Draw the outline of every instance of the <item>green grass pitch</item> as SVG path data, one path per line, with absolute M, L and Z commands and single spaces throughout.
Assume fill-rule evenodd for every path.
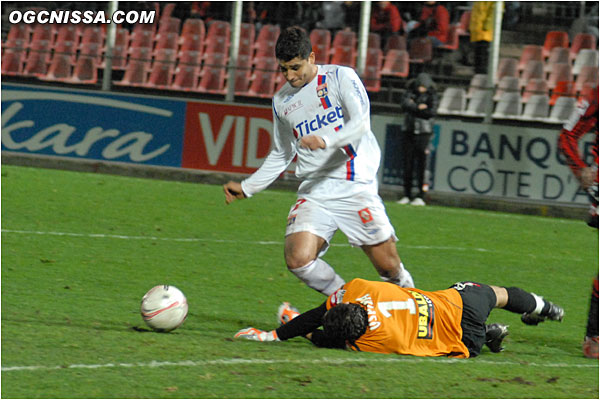
M 226 207 L 220 186 L 140 179 L 3 165 L 1 170 L 2 206 L 2 355 L 2 398 L 599 398 L 598 361 L 583 358 L 581 351 L 592 279 L 598 269 L 598 233 L 579 221 L 431 206 L 420 208 L 387 203 L 387 210 L 399 236 L 398 251 L 419 287 L 426 290 L 442 289 L 461 279 L 524 288 L 553 300 L 567 310 L 563 323 L 546 322 L 536 327 L 524 326 L 518 316 L 501 310 L 493 311 L 489 321 L 510 324 L 504 352 L 494 355 L 485 349 L 478 358 L 463 360 L 358 353 L 315 348 L 301 337 L 284 343 L 259 343 L 231 339 L 241 327 L 276 328 L 276 307 L 286 299 L 303 311 L 321 303 L 325 298 L 302 284 L 286 270 L 283 259 L 283 239 L 287 212 L 296 199 L 293 192 L 270 190 Z M 156 284 L 174 284 L 186 294 L 191 309 L 183 327 L 167 335 L 148 331 L 138 313 L 141 296 Z M 379 278 L 361 250 L 350 247 L 340 233 L 325 257 L 347 281 L 355 277 Z

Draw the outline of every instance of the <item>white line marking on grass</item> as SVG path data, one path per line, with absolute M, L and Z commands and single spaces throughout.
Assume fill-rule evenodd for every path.
M 0 368 L 2 372 L 28 371 L 74 369 L 130 368 L 186 367 L 199 367 L 231 365 L 289 364 L 323 364 L 346 365 L 350 363 L 406 363 L 410 364 L 423 363 L 472 363 L 492 365 L 517 365 L 547 368 L 598 368 L 598 364 L 541 363 L 531 362 L 501 361 L 495 361 L 479 359 L 472 360 L 441 358 L 395 357 L 387 358 L 342 358 L 298 359 L 241 359 L 237 358 L 229 359 L 203 360 L 195 361 L 191 360 L 177 361 L 159 361 L 128 363 L 82 364 L 77 364 L 49 366 L 9 366 Z
M 6 233 L 32 235 L 42 235 L 90 238 L 101 238 L 127 240 L 145 240 L 160 241 L 183 242 L 197 242 L 220 243 L 244 244 L 265 245 L 273 245 L 282 246 L 285 242 L 277 241 L 249 241 L 221 239 L 193 238 L 180 238 L 166 237 L 121 235 L 111 234 L 85 233 L 42 231 L 15 230 L 9 229 L 1 229 L 1 233 Z M 442 250 L 451 251 L 492 253 L 501 254 L 514 254 L 514 253 L 482 248 L 474 248 L 447 246 L 437 246 L 407 245 L 398 242 L 399 247 L 408 249 L 427 250 Z M 559 259 L 568 259 L 570 261 L 583 261 L 580 258 L 549 255 L 544 255 L 544 258 Z M 336 247 L 351 247 L 348 243 L 333 243 L 329 246 Z M 530 253 L 525 255 L 533 256 Z

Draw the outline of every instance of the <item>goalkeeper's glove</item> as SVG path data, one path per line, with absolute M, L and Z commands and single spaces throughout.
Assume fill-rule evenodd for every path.
M 234 338 L 243 338 L 249 340 L 259 341 L 263 342 L 280 341 L 275 330 L 269 331 L 269 332 L 256 329 L 257 328 L 249 327 L 239 331 L 235 334 Z

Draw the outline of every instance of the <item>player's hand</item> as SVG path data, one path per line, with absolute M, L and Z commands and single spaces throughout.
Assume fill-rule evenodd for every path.
M 325 149 L 326 145 L 324 140 L 319 136 L 315 135 L 308 135 L 303 137 L 302 137 L 299 144 L 301 148 L 313 150 L 321 149 Z
M 226 204 L 230 204 L 237 199 L 242 199 L 247 198 L 243 192 L 241 184 L 233 181 L 229 181 L 229 182 L 222 186 L 225 194 L 226 200 Z
M 280 341 L 276 334 L 275 330 L 269 331 L 269 332 L 256 329 L 252 327 L 248 327 L 237 332 L 234 336 L 234 338 L 241 338 L 249 340 L 259 341 L 263 342 Z
M 422 103 L 418 105 L 418 109 L 421 110 L 427 109 L 428 107 L 428 105 L 424 103 Z
M 597 170 L 591 167 L 586 167 L 581 170 L 580 179 L 581 186 L 582 186 L 584 190 L 593 185 L 596 178 Z

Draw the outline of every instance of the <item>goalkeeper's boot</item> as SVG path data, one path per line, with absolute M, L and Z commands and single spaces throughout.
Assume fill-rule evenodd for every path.
M 546 320 L 550 320 L 557 321 L 561 322 L 564 316 L 564 309 L 561 307 L 548 301 L 544 300 L 546 304 L 544 307 L 545 310 L 547 305 L 549 310 L 538 313 L 524 313 L 521 317 L 522 322 L 528 325 L 539 325 L 537 324 Z
M 598 336 L 586 336 L 585 340 L 583 344 L 583 353 L 586 358 L 593 358 L 597 359 L 599 358 L 598 347 Z
M 496 323 L 487 325 L 486 326 L 485 343 L 488 347 L 493 353 L 497 353 L 503 350 L 502 343 L 503 339 L 509 334 L 508 329 L 508 325 Z
M 279 323 L 283 325 L 287 323 L 299 315 L 300 315 L 299 311 L 288 302 L 284 302 L 279 306 L 277 315 Z

